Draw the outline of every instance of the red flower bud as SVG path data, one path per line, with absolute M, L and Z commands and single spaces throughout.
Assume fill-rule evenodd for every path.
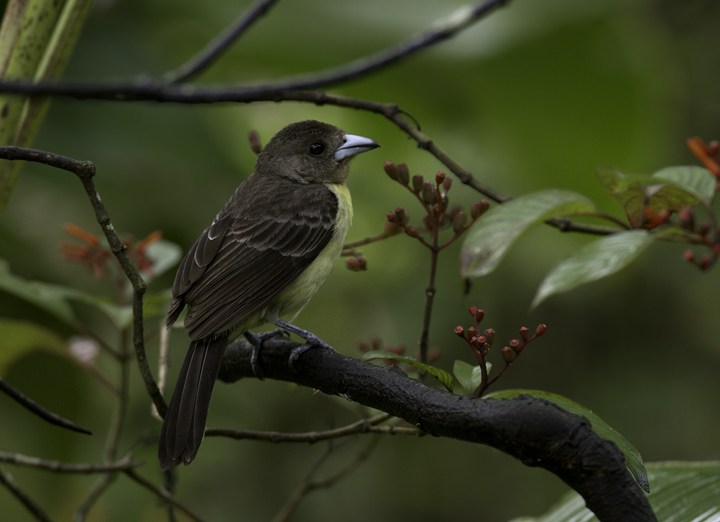
M 444 172 L 441 171 L 437 173 L 435 180 L 437 185 L 441 185 L 446 178 L 446 176 Z
M 402 231 L 402 226 L 395 222 L 391 221 L 386 221 L 384 225 L 384 231 L 385 235 L 390 236 L 396 235 Z
M 463 211 L 460 211 L 454 216 L 453 221 L 453 230 L 455 234 L 459 234 L 463 230 L 467 220 L 467 217 Z
M 692 262 L 694 262 L 694 254 L 692 250 L 686 250 L 683 254 L 683 258 L 687 261 Z
M 399 223 L 402 223 L 406 221 L 406 216 L 405 211 L 403 207 L 397 207 L 394 212 L 396 218 Z
M 454 331 L 457 336 L 463 337 L 464 335 L 464 328 L 461 326 L 457 326 Z
M 502 355 L 503 359 L 506 363 L 510 363 L 515 357 L 515 355 L 512 350 L 508 347 L 507 346 L 502 349 Z
M 422 188 L 423 188 L 424 180 L 422 175 L 417 174 L 412 177 L 412 182 L 413 190 L 417 193 L 421 192 Z
M 510 341 L 510 348 L 517 353 L 519 353 L 522 349 L 520 342 L 516 339 L 514 339 Z
M 448 192 L 450 189 L 452 185 L 452 179 L 448 177 L 446 177 L 443 181 L 443 186 L 445 190 L 445 192 Z
M 699 234 L 703 237 L 705 237 L 709 231 L 709 226 L 708 222 L 704 221 L 700 223 L 699 230 Z
M 701 260 L 699 266 L 701 270 L 707 270 L 709 267 L 711 263 L 711 259 L 709 255 L 708 254 L 704 254 L 701 258 Z
M 527 327 L 522 327 L 520 330 L 520 336 L 523 342 L 527 342 L 528 340 L 528 333 L 529 331 Z
M 694 229 L 694 217 L 692 211 L 690 207 L 683 207 L 678 214 L 681 224 L 685 228 L 690 229 Z
M 467 330 L 467 332 L 469 337 L 477 337 L 477 330 L 473 327 L 472 327 Z
M 476 219 L 486 212 L 489 208 L 489 203 L 487 200 L 483 200 L 478 203 L 474 203 L 471 207 L 471 218 Z
M 485 330 L 484 335 L 487 340 L 488 345 L 491 347 L 495 339 L 496 334 L 494 330 L 492 328 L 488 328 L 490 329 Z
M 475 319 L 477 323 L 481 322 L 484 317 L 484 311 L 481 309 L 476 309 L 475 313 L 473 314 Z
M 536 328 L 535 335 L 538 336 L 538 337 L 546 333 L 547 329 L 546 325 L 545 324 L 541 324 Z
M 399 177 L 398 169 L 393 162 L 389 161 L 387 161 L 384 165 L 384 170 L 388 176 L 392 179 L 398 181 Z
M 431 182 L 427 182 L 423 184 L 422 191 L 422 197 L 423 201 L 429 205 L 435 204 L 437 201 L 437 193 L 436 188 Z
M 462 210 L 461 206 L 457 204 L 454 204 L 450 209 L 448 213 L 450 219 L 453 220 L 455 216 L 458 213 Z
M 398 176 L 399 181 L 404 185 L 408 185 L 410 177 L 409 174 L 409 170 L 406 164 L 402 163 L 397 166 Z

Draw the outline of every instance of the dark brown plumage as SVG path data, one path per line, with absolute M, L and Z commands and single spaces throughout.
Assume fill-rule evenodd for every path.
M 168 469 L 182 462 L 188 465 L 194 458 L 202 440 L 210 399 L 225 348 L 230 338 L 267 322 L 276 324 L 282 316 L 290 316 L 290 322 L 299 313 L 325 279 L 340 253 L 352 212 L 349 194 L 344 186 L 349 170 L 349 157 L 379 146 L 368 139 L 349 135 L 330 125 L 314 121 L 306 121 L 289 125 L 273 137 L 258 157 L 255 172 L 242 183 L 211 224 L 200 236 L 180 264 L 172 290 L 173 296 L 167 315 L 166 324 L 171 327 L 186 305 L 185 327 L 192 342 L 184 363 L 162 427 L 158 452 L 161 468 Z

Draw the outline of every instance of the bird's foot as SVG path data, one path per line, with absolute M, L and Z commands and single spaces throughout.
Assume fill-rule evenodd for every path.
M 243 334 L 248 341 L 253 347 L 251 358 L 251 367 L 256 378 L 263 381 L 263 373 L 260 364 L 259 357 L 263 344 L 266 340 L 280 335 L 281 336 L 287 335 L 289 338 L 289 333 L 282 328 L 278 328 L 271 331 L 263 332 L 256 334 L 247 331 Z
M 300 355 L 313 346 L 320 347 L 333 351 L 337 351 L 334 348 L 314 334 L 298 327 L 292 324 L 282 320 L 278 320 L 275 324 L 283 329 L 293 333 L 303 338 L 306 342 L 304 345 L 294 348 L 291 352 L 289 359 L 289 365 L 294 371 L 295 367 L 295 364 Z

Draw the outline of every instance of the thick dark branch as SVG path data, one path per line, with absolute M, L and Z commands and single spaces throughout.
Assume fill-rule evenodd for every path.
M 262 16 L 279 0 L 258 0 L 247 9 L 222 33 L 215 38 L 193 58 L 174 71 L 168 72 L 165 76 L 165 81 L 169 83 L 181 83 L 197 75 L 213 63 Z
M 304 353 L 297 361 L 294 372 L 288 365 L 290 350 L 298 344 L 288 340 L 276 338 L 266 341 L 259 358 L 265 377 L 292 382 L 343 397 L 401 418 L 429 434 L 489 445 L 517 458 L 527 465 L 541 467 L 555 474 L 583 496 L 588 507 L 604 522 L 640 522 L 657 521 L 646 499 L 624 464 L 624 457 L 615 444 L 597 436 L 585 418 L 571 414 L 546 401 L 527 396 L 514 399 L 479 399 L 455 395 L 411 379 L 395 367 L 383 368 L 329 351 L 315 348 Z M 219 378 L 228 383 L 244 377 L 254 377 L 250 359 L 252 350 L 244 339 L 233 343 L 228 347 Z
M 58 472 L 76 474 L 82 474 L 101 473 L 131 469 L 143 465 L 143 462 L 134 462 L 126 459 L 116 462 L 105 464 L 68 464 L 62 462 L 42 459 L 19 454 L 0 452 L 0 462 L 2 462 L 41 469 Z
M 133 342 L 140 371 L 149 395 L 152 399 L 159 413 L 164 416 L 167 406 L 158 388 L 148 364 L 144 346 L 143 301 L 143 296 L 146 290 L 146 285 L 140 274 L 125 252 L 126 248 L 117 234 L 93 181 L 95 173 L 95 167 L 91 162 L 78 160 L 39 150 L 8 146 L 10 147 L 0 147 L 0 158 L 10 160 L 21 160 L 41 163 L 76 174 L 81 181 L 95 212 L 96 218 L 106 238 L 111 249 L 131 283 L 133 288 Z
M 92 434 L 90 431 L 44 408 L 12 386 L 0 377 L 0 390 L 3 391 L 26 408 L 48 422 L 61 427 L 85 434 Z

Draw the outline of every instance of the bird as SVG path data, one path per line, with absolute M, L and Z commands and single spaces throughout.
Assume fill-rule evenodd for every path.
M 169 329 L 187 306 L 184 326 L 191 341 L 163 422 L 158 447 L 158 459 L 163 470 L 194 461 L 202 441 L 211 397 L 225 349 L 229 341 L 243 334 L 253 343 L 253 371 L 259 376 L 257 353 L 264 337 L 248 332 L 268 322 L 305 338 L 306 343 L 292 351 L 290 365 L 307 349 L 313 346 L 330 347 L 318 337 L 291 323 L 326 279 L 340 256 L 353 213 L 351 197 L 346 184 L 349 173 L 349 161 L 356 155 L 380 147 L 374 140 L 346 133 L 336 126 L 312 120 L 291 123 L 274 135 L 257 157 L 254 172 L 241 183 L 225 205 L 188 251 L 177 270 L 165 325 Z

